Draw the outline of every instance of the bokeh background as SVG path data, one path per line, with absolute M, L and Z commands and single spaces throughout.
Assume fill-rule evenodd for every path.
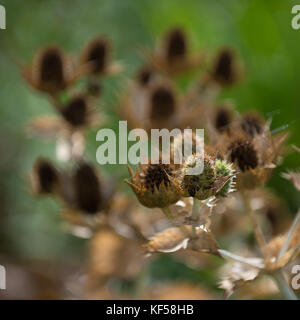
M 44 267 L 57 271 L 57 266 L 69 265 L 71 269 L 83 261 L 86 254 L 86 241 L 65 233 L 62 229 L 58 202 L 49 198 L 41 199 L 33 198 L 29 191 L 28 176 L 34 161 L 39 155 L 54 158 L 54 143 L 25 135 L 25 125 L 37 115 L 54 113 L 47 99 L 28 88 L 20 74 L 19 63 L 29 63 L 37 49 L 51 43 L 59 43 L 69 54 L 77 54 L 86 42 L 97 34 L 105 34 L 113 40 L 115 58 L 122 61 L 126 68 L 122 74 L 104 81 L 102 104 L 113 123 L 119 94 L 126 80 L 142 62 L 140 48 L 153 46 L 158 36 L 174 25 L 182 26 L 190 37 L 193 48 L 210 54 L 225 45 L 233 47 L 241 58 L 245 67 L 245 77 L 241 83 L 224 91 L 221 96 L 233 100 L 238 110 L 257 109 L 267 118 L 273 117 L 272 130 L 290 130 L 289 142 L 300 147 L 300 30 L 293 30 L 291 26 L 291 8 L 298 1 L 266 0 L 111 0 L 1 0 L 7 11 L 7 30 L 0 30 L 0 235 L 0 264 L 16 264 L 25 266 L 36 260 Z M 207 284 L 215 283 L 215 275 L 206 270 L 192 270 L 166 256 L 155 259 L 149 272 L 154 279 L 179 279 Z M 299 196 L 290 183 L 279 176 L 280 171 L 299 167 L 299 154 L 291 153 L 277 170 L 268 185 L 287 202 L 291 212 L 295 212 L 300 204 Z M 88 150 L 89 159 L 94 162 L 97 145 L 94 131 L 89 133 Z M 30 293 L 10 287 L 5 297 L 31 297 Z M 101 168 L 110 174 L 127 175 L 124 167 L 117 169 Z M 13 267 L 7 270 L 11 278 L 15 272 Z M 123 189 L 123 179 L 119 178 L 119 185 Z

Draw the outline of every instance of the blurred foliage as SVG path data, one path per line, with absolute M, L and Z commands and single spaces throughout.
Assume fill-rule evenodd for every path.
M 222 96 L 232 99 L 240 111 L 247 109 L 256 109 L 263 113 L 266 118 L 273 117 L 272 129 L 287 130 L 291 132 L 290 142 L 300 146 L 300 72 L 300 32 L 291 28 L 291 9 L 294 1 L 240 0 L 93 0 L 89 1 L 75 0 L 2 0 L 1 4 L 6 5 L 7 15 L 7 30 L 0 30 L 0 91 L 1 97 L 0 120 L 0 238 L 0 251 L 14 256 L 44 259 L 79 259 L 82 255 L 85 242 L 63 232 L 60 227 L 59 206 L 53 199 L 36 199 L 30 195 L 28 185 L 28 174 L 35 159 L 40 155 L 54 158 L 54 143 L 26 136 L 24 129 L 26 123 L 35 116 L 53 112 L 47 99 L 28 88 L 21 76 L 19 65 L 30 61 L 37 49 L 47 44 L 54 43 L 60 44 L 69 54 L 76 54 L 90 38 L 97 34 L 106 34 L 113 40 L 116 58 L 125 64 L 127 70 L 119 76 L 104 81 L 103 105 L 110 118 L 109 126 L 113 126 L 116 119 L 113 111 L 117 106 L 118 96 L 124 85 L 126 80 L 141 63 L 141 48 L 152 46 L 159 35 L 173 25 L 179 25 L 185 28 L 192 40 L 192 48 L 202 50 L 208 54 L 225 45 L 234 47 L 245 65 L 245 77 L 242 83 L 225 91 Z M 269 185 L 286 200 L 294 213 L 300 204 L 300 199 L 290 183 L 279 177 L 280 172 L 289 168 L 297 168 L 299 164 L 299 154 L 291 153 L 285 160 L 282 166 L 278 167 Z M 189 280 L 202 278 L 208 284 L 213 276 L 204 272 L 196 273 L 174 263 L 167 257 L 163 257 L 152 265 L 152 274 L 159 279 L 172 277 L 176 278 L 182 272 Z M 97 145 L 94 132 L 90 132 L 88 146 L 89 158 L 94 162 Z M 106 171 L 113 175 L 115 170 L 108 166 Z M 121 167 L 121 175 L 126 176 L 125 168 Z M 123 179 L 119 179 L 119 183 L 122 188 Z

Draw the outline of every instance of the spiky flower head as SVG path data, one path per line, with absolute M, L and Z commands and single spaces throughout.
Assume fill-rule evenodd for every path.
M 225 160 L 218 159 L 215 161 L 215 165 L 216 175 L 222 177 L 226 177 L 230 176 L 231 177 L 224 185 L 216 194 L 216 196 L 226 197 L 228 194 L 234 191 L 234 183 L 235 185 L 234 179 L 235 175 L 235 171 L 232 167 L 232 164 Z
M 225 170 L 218 162 L 218 173 L 216 166 L 216 161 L 212 158 L 205 153 L 204 157 L 192 155 L 187 159 L 182 170 L 182 174 L 180 187 L 183 197 L 194 197 L 200 200 L 204 200 L 217 195 L 221 191 L 220 195 L 225 194 L 229 190 L 228 186 L 225 186 L 228 181 L 232 178 L 232 171 L 228 175 L 228 170 Z M 190 169 L 195 168 L 203 163 L 203 169 L 201 173 L 197 174 L 191 174 Z M 223 186 L 226 189 L 222 190 Z M 224 164 L 224 167 L 228 168 Z
M 163 208 L 175 203 L 179 200 L 181 196 L 179 191 L 174 182 L 177 178 L 178 173 L 178 169 L 176 165 L 170 164 L 164 164 L 161 163 L 157 164 L 152 164 L 140 165 L 138 169 L 135 174 L 129 166 L 129 172 L 131 176 L 131 182 L 125 179 L 125 182 L 131 186 L 141 204 L 147 207 L 151 208 L 158 207 Z
M 34 58 L 32 65 L 28 67 L 23 69 L 23 74 L 27 81 L 36 89 L 40 91 L 45 92 L 52 95 L 55 95 L 68 87 L 74 79 L 73 70 L 71 62 L 69 58 L 67 58 L 65 54 L 61 48 L 55 45 L 51 45 L 41 49 L 37 52 Z

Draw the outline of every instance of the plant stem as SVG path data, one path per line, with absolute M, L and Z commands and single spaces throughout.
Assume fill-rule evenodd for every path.
M 267 255 L 267 247 L 265 239 L 261 229 L 258 223 L 257 218 L 254 212 L 251 207 L 249 198 L 247 193 L 245 192 L 241 192 L 241 193 L 244 203 L 246 211 L 250 218 L 252 223 L 256 240 L 263 255 L 265 258 Z
M 164 214 L 168 220 L 173 220 L 173 216 L 172 215 L 169 207 L 163 207 L 165 208 L 161 208 Z
M 281 259 L 288 249 L 291 241 L 295 233 L 300 222 L 300 211 L 299 211 L 294 219 L 294 220 L 291 227 L 290 228 L 288 234 L 282 247 L 278 255 L 277 259 L 278 261 Z
M 264 267 L 264 263 L 255 258 L 246 258 L 230 252 L 226 250 L 220 249 L 218 251 L 223 258 L 227 258 L 227 259 L 242 263 L 246 264 L 246 265 L 260 269 L 263 269 Z
M 192 219 L 195 220 L 197 219 L 199 212 L 199 203 L 198 199 L 194 198 L 193 197 L 193 202 L 192 215 Z
M 281 293 L 286 300 L 298 300 L 298 298 L 290 287 L 285 278 L 284 274 L 282 270 L 280 270 L 273 274 L 272 275 L 273 277 L 276 282 L 279 289 Z

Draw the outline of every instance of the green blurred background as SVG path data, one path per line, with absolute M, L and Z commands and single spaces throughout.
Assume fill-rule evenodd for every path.
M 35 159 L 40 155 L 54 158 L 55 144 L 36 138 L 28 137 L 24 130 L 26 123 L 36 116 L 54 113 L 45 97 L 32 91 L 23 80 L 16 62 L 30 62 L 37 49 L 51 43 L 57 43 L 71 54 L 77 54 L 87 41 L 97 34 L 106 34 L 113 40 L 115 52 L 115 58 L 123 61 L 126 67 L 125 73 L 104 82 L 103 106 L 112 117 L 118 100 L 118 94 L 122 89 L 127 77 L 131 75 L 141 63 L 140 47 L 152 47 L 160 34 L 176 24 L 184 27 L 191 39 L 193 50 L 203 50 L 211 55 L 223 45 L 234 47 L 246 67 L 245 79 L 235 87 L 225 90 L 222 96 L 233 100 L 239 111 L 247 109 L 256 109 L 263 113 L 266 118 L 273 116 L 272 129 L 289 130 L 291 133 L 290 142 L 300 146 L 300 32 L 291 28 L 291 8 L 298 1 L 280 0 L 217 0 L 87 0 L 0 0 L 7 10 L 7 30 L 0 30 L 0 92 L 1 96 L 0 121 L 0 255 L 30 259 L 42 259 L 60 261 L 67 259 L 80 259 L 85 247 L 86 242 L 64 233 L 60 227 L 59 205 L 53 199 L 36 199 L 29 194 L 28 175 Z M 300 156 L 294 152 L 290 154 L 276 171 L 269 184 L 288 204 L 292 212 L 296 211 L 300 204 L 299 194 L 294 190 L 290 183 L 279 177 L 279 173 L 288 168 L 298 168 Z M 95 161 L 96 144 L 94 131 L 89 135 L 88 149 L 90 160 Z M 160 263 L 166 265 L 171 264 L 166 256 Z M 188 278 L 196 276 L 184 270 Z M 176 266 L 172 274 L 176 277 L 177 271 Z M 163 276 L 170 273 L 160 271 Z M 108 172 L 113 173 L 108 167 Z M 123 184 L 121 178 L 119 184 Z

